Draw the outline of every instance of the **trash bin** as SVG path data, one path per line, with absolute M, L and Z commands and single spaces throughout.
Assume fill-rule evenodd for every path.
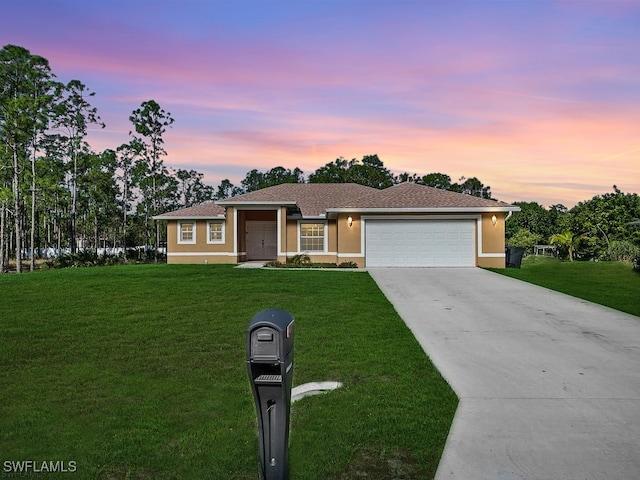
M 506 252 L 506 266 L 514 268 L 520 268 L 525 249 L 522 247 L 507 247 Z
M 293 377 L 293 316 L 288 312 L 278 309 L 269 309 L 260 312 L 251 319 L 247 332 L 247 368 L 257 412 L 261 476 L 265 480 L 283 480 L 288 478 L 288 446 L 292 381 Z

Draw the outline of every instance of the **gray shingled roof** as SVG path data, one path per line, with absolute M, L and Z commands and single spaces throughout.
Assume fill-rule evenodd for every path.
M 327 209 L 337 205 L 348 203 L 351 199 L 378 192 L 380 191 L 374 188 L 352 183 L 342 184 L 291 184 L 283 184 L 251 192 L 218 202 L 220 205 L 229 206 L 241 204 L 254 204 L 278 202 L 284 204 L 297 205 L 304 217 L 324 216 Z
M 343 204 L 333 204 L 332 209 L 352 208 L 357 209 L 420 209 L 457 208 L 464 209 L 471 208 L 514 207 L 506 203 L 477 197 L 471 195 L 458 193 L 418 184 L 405 182 L 382 190 L 377 190 L 367 195 L 349 200 Z
M 190 207 L 177 210 L 159 215 L 153 218 L 165 220 L 180 219 L 207 218 L 223 217 L 225 213 L 225 208 L 211 201 Z
M 423 210 L 428 211 L 441 209 L 454 210 L 518 210 L 518 207 L 505 203 L 407 182 L 381 190 L 356 184 L 283 184 L 251 192 L 214 203 L 210 202 L 160 215 L 154 218 L 163 219 L 209 218 L 224 216 L 224 207 L 246 205 L 297 205 L 304 217 L 316 217 L 323 216 L 330 212 L 336 212 L 346 210 L 362 211 L 371 210 Z

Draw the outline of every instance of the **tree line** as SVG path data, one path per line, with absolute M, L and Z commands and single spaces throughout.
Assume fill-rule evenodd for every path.
M 515 212 L 506 224 L 507 244 L 522 247 L 531 252 L 536 244 L 556 245 L 560 255 L 572 260 L 576 258 L 599 260 L 616 260 L 629 261 L 640 254 L 640 226 L 631 224 L 640 219 L 640 196 L 635 193 L 624 193 L 615 184 L 612 192 L 594 196 L 592 199 L 580 202 L 570 210 L 563 205 L 553 205 L 547 209 L 536 202 L 514 202 L 521 208 L 520 212 Z
M 135 255 L 157 255 L 166 232 L 153 218 L 156 214 L 221 199 L 283 183 L 356 183 L 380 189 L 409 181 L 492 200 L 491 188 L 475 177 L 458 179 L 456 183 L 445 173 L 430 173 L 423 176 L 413 173 L 393 174 L 376 154 L 350 160 L 340 157 L 306 176 L 300 168 L 287 169 L 279 165 L 266 171 L 250 170 L 237 187 L 225 178 L 216 188 L 203 182 L 204 175 L 194 170 L 174 169 L 165 164 L 164 134 L 174 123 L 173 117 L 154 100 L 145 101 L 130 113 L 131 129 L 128 142 L 100 152 L 93 151 L 86 140 L 89 127 L 105 128 L 96 108 L 90 104 L 95 93 L 80 81 L 58 82 L 46 59 L 19 46 L 7 45 L 0 50 L 0 273 L 7 270 L 10 258 L 15 260 L 16 270 L 21 273 L 24 259 L 28 259 L 30 269 L 34 269 L 37 258 L 53 253 L 111 249 L 125 255 L 131 248 Z M 615 188 L 615 192 L 580 204 L 570 211 L 560 204 L 547 210 L 535 203 L 517 202 L 521 209 L 507 224 L 507 235 L 513 245 L 531 245 L 550 241 L 553 234 L 571 231 L 577 241 L 589 244 L 588 253 L 594 255 L 619 248 L 622 240 L 633 246 L 640 245 L 640 229 L 633 230 L 624 223 L 640 217 L 640 203 L 636 194 L 624 194 Z

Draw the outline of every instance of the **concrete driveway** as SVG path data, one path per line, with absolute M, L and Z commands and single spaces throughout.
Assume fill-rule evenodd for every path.
M 461 399 L 437 474 L 436 479 L 492 480 L 501 479 L 640 479 L 640 318 L 603 307 L 480 269 L 373 268 L 368 271 L 410 328 L 421 345 Z

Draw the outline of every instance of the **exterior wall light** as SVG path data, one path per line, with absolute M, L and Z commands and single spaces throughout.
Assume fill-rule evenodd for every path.
M 494 227 L 495 225 L 496 227 L 497 219 L 497 218 L 495 214 L 491 216 L 491 221 Z
M 348 216 L 347 221 L 349 227 L 352 227 L 353 222 L 353 218 L 350 216 Z

